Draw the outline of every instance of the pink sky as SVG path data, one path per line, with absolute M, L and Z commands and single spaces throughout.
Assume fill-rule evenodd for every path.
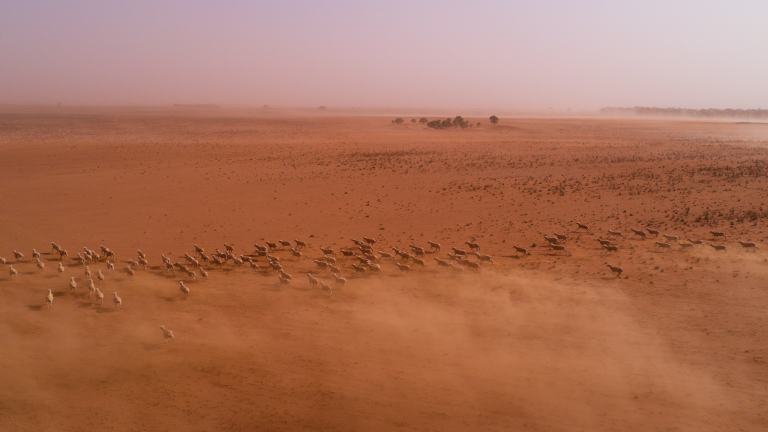
M 383 1 L 345 0 L 220 1 L 0 0 L 0 103 L 141 104 L 200 103 L 258 105 L 362 107 L 423 107 L 514 110 L 537 109 L 592 109 L 607 105 L 768 108 L 768 1 L 762 0 L 649 0 L 645 1 L 575 0 Z

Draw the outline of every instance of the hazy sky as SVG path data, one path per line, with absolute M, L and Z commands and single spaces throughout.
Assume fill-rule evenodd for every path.
M 524 109 L 588 109 L 608 105 L 643 105 L 705 107 L 768 107 L 768 0 L 485 0 L 463 1 L 439 0 L 177 0 L 0 0 L 0 103 L 139 104 L 191 103 L 354 106 L 365 107 L 420 107 Z

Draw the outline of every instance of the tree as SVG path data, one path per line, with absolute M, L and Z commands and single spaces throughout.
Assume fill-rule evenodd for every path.
M 469 126 L 469 123 L 461 116 L 457 116 L 453 119 L 452 123 L 454 127 L 458 127 L 465 128 Z
M 423 117 L 419 119 L 419 122 L 423 124 L 424 124 L 428 123 L 428 119 L 424 117 Z
M 444 129 L 444 126 L 442 121 L 440 120 L 432 120 L 427 123 L 427 126 L 434 129 Z
M 489 118 L 490 123 L 494 125 L 499 123 L 499 118 L 495 115 L 491 115 Z
M 404 122 L 403 118 L 399 117 L 398 117 L 391 121 L 395 124 L 399 124 L 398 125 L 403 123 Z

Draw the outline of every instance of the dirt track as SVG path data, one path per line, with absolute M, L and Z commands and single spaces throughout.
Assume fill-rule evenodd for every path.
M 768 426 L 768 237 L 764 228 L 768 210 L 768 125 L 593 119 L 503 119 L 501 126 L 436 132 L 417 125 L 392 126 L 387 118 L 298 116 L 283 113 L 92 110 L 38 112 L 5 108 L 0 117 L 0 255 L 12 262 L 14 248 L 27 254 L 16 279 L 0 272 L 0 400 L 0 431 L 136 430 L 765 430 Z M 349 282 L 331 295 L 309 287 L 304 273 L 317 270 L 311 259 L 321 256 L 319 246 L 345 247 L 364 235 L 377 238 L 377 249 L 439 241 L 443 246 L 440 256 L 474 238 L 495 261 L 477 272 L 444 270 L 427 255 L 426 266 L 404 274 L 385 258 L 381 275 L 355 274 L 349 258 L 337 257 Z M 301 238 L 309 244 L 300 260 L 284 250 L 275 252 L 295 281 L 283 286 L 273 273 L 232 265 L 210 266 L 210 278 L 189 281 L 192 292 L 185 300 L 175 284 L 183 276 L 149 268 L 131 276 L 121 270 L 139 247 L 149 254 L 150 266 L 159 266 L 162 252 L 180 261 L 196 242 L 210 251 L 232 241 L 240 253 L 251 253 L 253 243 Z M 103 308 L 88 298 L 83 270 L 68 259 L 65 274 L 58 274 L 54 255 L 42 255 L 47 267 L 41 273 L 29 259 L 32 247 L 48 254 L 53 240 L 71 251 L 107 244 L 118 253 L 118 268 L 99 284 L 108 296 Z M 670 251 L 653 245 L 664 237 L 636 238 L 629 228 L 646 228 L 706 242 L 684 250 L 674 240 Z M 617 252 L 605 252 L 597 241 L 610 229 L 622 230 Z M 568 235 L 563 253 L 547 249 L 543 233 Z M 162 340 L 161 323 L 175 330 L 176 341 Z M 125 303 L 116 311 L 109 299 L 115 289 Z M 48 288 L 57 294 L 52 309 L 43 306 Z M 610 274 L 605 262 L 623 267 L 622 279 Z M 66 283 L 73 274 L 82 288 L 71 294 Z M 744 250 L 736 240 L 756 241 L 757 251 Z M 516 255 L 512 245 L 529 247 L 531 255 Z M 726 240 L 711 239 L 711 229 L 726 232 Z M 705 243 L 726 245 L 720 253 Z M 590 226 L 578 231 L 575 220 Z

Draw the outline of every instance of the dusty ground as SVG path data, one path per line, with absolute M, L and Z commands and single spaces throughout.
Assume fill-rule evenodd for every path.
M 44 110 L 5 106 L 0 112 L 0 255 L 14 264 L 13 249 L 26 253 L 13 279 L 4 265 L 0 278 L 0 431 L 150 430 L 229 431 L 278 430 L 687 430 L 767 430 L 768 418 L 768 125 L 607 119 L 504 119 L 500 126 L 436 132 L 415 124 L 391 125 L 388 118 L 315 116 L 275 112 L 96 109 Z M 322 246 L 345 247 L 364 235 L 377 239 L 376 250 L 440 241 L 443 251 L 425 256 L 426 265 L 405 273 L 383 258 L 381 275 L 354 273 L 351 258 L 337 257 L 348 283 L 329 293 L 310 288 L 304 273 L 314 271 L 330 283 L 330 275 L 313 264 Z M 298 259 L 285 250 L 275 252 L 295 281 L 281 285 L 276 274 L 233 265 L 205 265 L 211 276 L 192 280 L 160 269 L 163 252 L 179 262 L 195 242 L 212 251 L 231 241 L 239 253 L 253 253 L 253 244 L 282 239 L 304 239 L 309 245 Z M 85 245 L 96 250 L 103 243 L 117 252 L 117 270 L 107 271 L 104 261 L 89 267 L 106 271 L 106 280 L 96 282 L 108 297 L 103 307 L 88 299 L 84 269 L 70 259 Z M 477 272 L 445 270 L 432 261 L 474 238 L 495 260 Z M 684 250 L 673 240 L 669 251 L 654 245 L 664 237 L 636 238 L 629 228 L 646 228 L 706 242 Z M 150 267 L 130 276 L 123 270 L 139 247 L 149 255 Z M 611 229 L 623 231 L 616 252 L 603 251 L 597 241 Z M 71 252 L 62 275 L 48 244 L 54 240 Z M 549 251 L 542 235 L 557 232 L 568 236 L 564 251 Z M 44 252 L 42 272 L 31 260 L 32 247 Z M 161 323 L 175 331 L 175 341 L 163 340 Z M 604 263 L 622 266 L 624 275 L 616 279 Z M 120 293 L 124 305 L 118 310 L 110 301 L 113 290 Z M 186 279 L 192 293 L 185 299 L 176 285 Z M 757 251 L 742 249 L 737 240 L 756 241 Z M 48 288 L 56 294 L 52 308 L 44 305 Z M 711 240 L 710 230 L 724 231 L 726 239 Z M 67 287 L 70 275 L 81 285 L 74 293 Z M 512 245 L 529 247 L 530 255 L 518 255 Z M 716 252 L 708 242 L 727 246 Z M 578 231 L 575 220 L 590 226 Z

